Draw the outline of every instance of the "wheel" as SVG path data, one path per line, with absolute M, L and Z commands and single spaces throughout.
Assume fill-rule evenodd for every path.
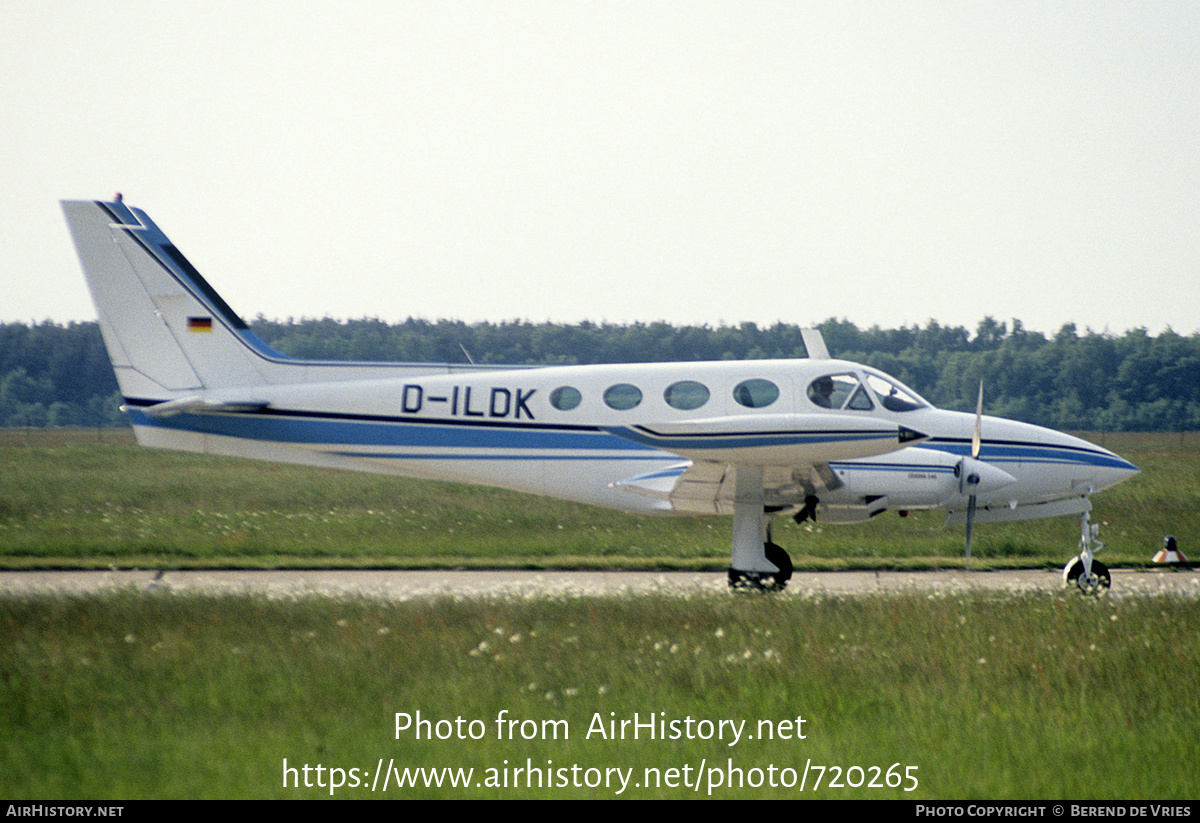
M 744 571 L 731 568 L 728 571 L 728 578 L 730 589 L 739 592 L 775 592 L 780 590 L 787 584 L 779 584 L 776 580 L 776 573 L 766 572 Z
M 777 587 L 783 589 L 793 574 L 793 565 L 787 552 L 778 545 L 768 541 L 764 545 L 764 554 L 767 560 L 779 568 L 779 572 L 775 573 L 774 577 Z
M 767 541 L 764 545 L 764 555 L 768 561 L 779 568 L 779 572 L 766 572 L 744 571 L 732 568 L 728 570 L 729 587 L 736 591 L 777 592 L 784 589 L 793 572 L 793 565 L 787 552 L 776 544 Z
M 1075 558 L 1064 568 L 1064 585 L 1075 585 L 1083 594 L 1099 594 L 1111 588 L 1111 577 L 1108 569 L 1104 564 L 1096 560 L 1091 561 L 1091 575 L 1084 575 L 1084 568 L 1082 560 Z

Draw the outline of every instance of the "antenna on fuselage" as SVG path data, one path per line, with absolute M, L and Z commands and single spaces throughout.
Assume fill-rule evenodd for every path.
M 821 332 L 818 328 L 803 328 L 800 330 L 805 348 L 809 359 L 820 360 L 824 360 L 831 359 Z

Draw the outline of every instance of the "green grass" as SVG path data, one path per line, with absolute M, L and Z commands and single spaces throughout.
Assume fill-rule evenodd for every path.
M 10 568 L 167 567 L 577 568 L 722 569 L 728 565 L 729 518 L 647 518 L 491 489 L 139 449 L 128 434 L 12 430 L 0 433 L 0 566 Z M 1200 434 L 1110 435 L 1099 439 L 1143 468 L 1140 476 L 1095 497 L 1094 522 L 1102 522 L 1103 560 L 1111 566 L 1145 565 L 1168 532 L 1175 535 L 1186 554 L 1200 539 Z M 962 557 L 963 530 L 943 528 L 941 512 L 925 512 L 901 518 L 890 512 L 868 523 L 845 526 L 798 525 L 777 517 L 775 536 L 802 569 L 931 568 L 958 565 Z M 1079 528 L 1073 517 L 979 527 L 973 551 L 976 567 L 1058 567 L 1074 552 Z
M 476 769 L 466 789 L 393 789 L 383 797 L 612 797 L 613 788 L 477 788 L 490 768 L 523 766 L 633 769 L 635 783 L 649 770 L 734 764 L 753 783 L 756 768 L 853 767 L 914 767 L 918 788 L 831 788 L 811 773 L 805 797 L 1186 799 L 1196 795 L 1189 768 L 1200 732 L 1199 603 L 1174 597 L 1085 599 L 1069 593 L 1027 595 L 745 596 L 732 595 L 435 599 L 399 602 L 353 599 L 178 596 L 130 591 L 98 597 L 0 597 L 0 796 L 69 799 L 329 797 L 329 786 L 284 787 L 283 765 L 353 769 L 368 782 L 377 765 Z M 728 519 L 649 519 L 492 490 L 141 450 L 125 435 L 30 431 L 0 433 L 0 563 L 8 567 L 509 567 L 724 568 L 728 562 Z M 1169 531 L 1187 552 L 1200 536 L 1200 437 L 1129 434 L 1104 443 L 1143 467 L 1139 477 L 1094 498 L 1110 565 L 1143 565 Z M 957 566 L 963 537 L 931 514 L 844 527 L 778 522 L 776 536 L 803 569 Z M 804 717 L 805 740 L 587 740 L 591 722 L 660 713 L 667 719 L 745 720 L 749 729 Z M 1064 519 L 979 528 L 974 552 L 979 566 L 1059 566 L 1075 546 L 1077 522 Z M 396 712 L 482 722 L 480 740 L 420 740 L 394 731 Z M 497 740 L 494 721 L 501 711 L 519 720 L 565 722 L 569 739 Z M 797 797 L 797 788 L 723 787 L 719 797 Z M 621 796 L 695 797 L 707 790 L 642 786 Z M 336 797 L 382 796 L 346 785 Z
M 1200 620 L 1200 601 L 1167 597 L 1094 600 L 1067 595 L 742 596 L 456 599 L 387 602 L 312 598 L 277 602 L 259 597 L 185 597 L 128 592 L 85 598 L 0 598 L 0 794 L 11 799 L 260 798 L 329 797 L 328 787 L 283 787 L 283 764 L 361 769 L 366 783 L 381 758 L 400 767 L 473 768 L 476 776 L 467 788 L 408 789 L 373 795 L 365 786 L 341 788 L 335 797 L 613 797 L 606 787 L 479 788 L 488 768 L 521 765 L 631 769 L 637 783 L 649 768 L 736 766 L 753 781 L 752 769 L 804 769 L 805 765 L 915 768 L 916 788 L 813 788 L 814 771 L 803 796 L 879 798 L 1194 798 L 1196 784 L 1190 770 L 1200 726 L 1200 649 L 1191 639 Z M 786 740 L 607 740 L 586 733 L 593 722 L 658 714 L 670 719 L 745 720 L 747 732 L 803 717 Z M 480 720 L 481 739 L 417 739 L 410 730 L 396 734 L 395 713 L 419 713 L 427 721 Z M 503 710 L 509 718 L 535 721 L 533 739 L 498 739 L 495 720 Z M 798 787 L 722 787 L 717 797 L 798 797 Z M 623 797 L 690 797 L 693 789 L 630 786 Z M 564 721 L 568 737 L 542 737 L 543 721 Z

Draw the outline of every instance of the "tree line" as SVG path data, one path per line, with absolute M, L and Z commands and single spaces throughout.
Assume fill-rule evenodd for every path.
M 897 377 L 937 406 L 971 411 L 982 378 L 987 413 L 1066 430 L 1145 431 L 1200 430 L 1200 332 L 1185 337 L 1168 329 L 1154 336 L 1142 327 L 1117 336 L 1065 325 L 1051 336 L 986 316 L 973 331 L 930 321 L 924 326 L 861 329 L 848 320 L 832 318 L 819 325 L 832 356 L 861 362 Z M 799 325 L 678 326 L 662 322 L 629 324 L 432 321 L 412 318 L 392 325 L 376 319 L 342 321 L 331 319 L 269 320 L 260 316 L 249 325 L 265 342 L 284 353 L 305 359 L 551 364 L 789 358 L 806 356 Z M 96 322 L 0 324 L 0 426 L 125 426 L 115 379 Z

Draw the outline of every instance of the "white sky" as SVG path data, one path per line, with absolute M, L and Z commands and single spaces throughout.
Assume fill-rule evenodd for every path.
M 480 2 L 183 2 L 0 0 L 0 139 L 6 195 L 0 203 L 0 321 L 94 319 L 57 200 L 125 195 L 126 203 L 145 209 L 242 316 L 493 320 L 804 324 L 836 316 L 864 326 L 938 323 L 974 327 L 986 314 L 1050 334 L 1067 322 L 1117 334 L 1134 327 L 1200 331 L 1200 4 L 1193 2 L 847 2 L 572 2 L 568 0 Z

